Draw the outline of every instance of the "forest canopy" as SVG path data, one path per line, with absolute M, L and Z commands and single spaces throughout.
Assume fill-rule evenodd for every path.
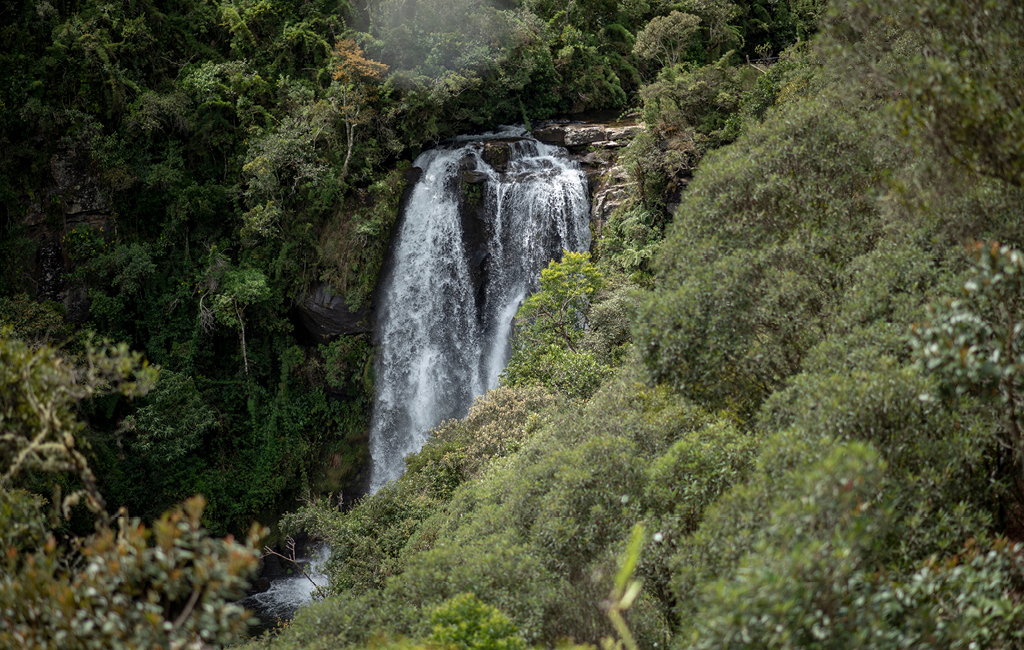
M 330 545 L 329 586 L 293 622 L 247 647 L 724 647 L 1016 647 L 1023 641 L 1024 439 L 1021 434 L 1022 195 L 1024 7 L 995 0 L 738 0 L 441 1 L 129 0 L 119 3 L 0 0 L 0 389 L 0 603 L 11 644 L 140 646 L 237 641 L 247 616 L 233 603 L 251 579 L 263 525 L 272 525 L 270 544 L 301 531 Z M 593 250 L 552 260 L 516 317 L 511 360 L 498 388 L 479 398 L 465 418 L 439 424 L 400 480 L 340 508 L 335 494 L 358 494 L 374 394 L 374 344 L 367 321 L 415 156 L 455 135 L 601 110 L 640 121 L 644 128 L 619 149 L 575 152 L 605 166 L 593 182 L 620 184 L 616 205 L 594 229 Z M 350 332 L 320 338 L 303 326 L 304 306 L 312 295 L 338 297 L 354 323 Z

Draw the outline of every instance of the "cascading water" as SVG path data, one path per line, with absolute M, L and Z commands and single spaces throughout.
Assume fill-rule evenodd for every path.
M 465 415 L 474 397 L 497 385 L 498 378 L 510 355 L 509 338 L 513 316 L 526 295 L 535 288 L 538 272 L 564 249 L 580 251 L 590 246 L 589 205 L 586 176 L 561 148 L 542 144 L 518 129 L 458 139 L 451 145 L 422 153 L 413 164 L 423 170 L 404 212 L 395 243 L 391 267 L 383 281 L 377 315 L 376 399 L 370 435 L 372 493 L 404 472 L 404 457 L 421 449 L 429 430 L 444 420 Z M 463 180 L 469 172 L 480 189 L 477 217 L 469 216 Z M 496 169 L 485 161 L 485 146 L 493 146 L 497 139 L 507 149 L 507 162 Z M 485 247 L 466 246 L 472 239 L 468 231 L 482 229 L 486 237 Z
M 322 569 L 330 555 L 330 549 L 325 544 L 314 549 L 311 557 L 303 557 L 298 560 L 307 575 L 297 573 L 271 579 L 269 588 L 263 592 L 251 595 L 241 601 L 242 605 L 254 612 L 261 623 L 251 628 L 252 633 L 259 633 L 274 626 L 282 620 L 291 620 L 297 609 L 311 600 L 315 588 L 327 586 L 328 580 Z

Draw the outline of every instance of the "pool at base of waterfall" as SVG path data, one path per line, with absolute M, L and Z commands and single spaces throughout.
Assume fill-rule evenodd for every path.
M 299 608 L 312 601 L 316 587 L 326 586 L 328 579 L 321 571 L 330 553 L 328 546 L 311 547 L 308 557 L 297 558 L 305 573 L 293 567 L 290 572 L 285 572 L 277 576 L 266 578 L 269 582 L 269 588 L 262 592 L 253 594 L 239 602 L 253 613 L 260 623 L 249 627 L 249 636 L 256 636 L 292 619 Z

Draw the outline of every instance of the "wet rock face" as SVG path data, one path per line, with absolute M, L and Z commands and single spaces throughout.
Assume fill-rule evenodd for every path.
M 373 332 L 373 325 L 372 313 L 370 304 L 365 304 L 355 311 L 350 310 L 346 304 L 344 296 L 327 283 L 320 283 L 297 306 L 297 314 L 303 330 L 316 342 L 322 344 L 328 343 L 340 336 Z M 422 175 L 422 170 L 418 167 L 411 167 L 402 174 L 406 184 L 399 202 L 399 215 L 403 214 L 414 187 Z M 382 278 L 391 271 L 387 261 L 379 273 Z M 392 256 L 389 252 L 384 260 L 390 260 Z M 394 246 L 394 241 L 389 245 Z M 472 171 L 471 167 L 466 171 Z
M 64 213 L 69 223 L 78 223 L 88 221 L 90 216 L 100 216 L 105 220 L 110 211 L 108 202 L 101 189 L 98 179 L 91 173 L 89 156 L 80 154 L 74 150 L 56 153 L 51 159 L 51 173 L 63 198 Z
M 305 328 L 318 343 L 327 343 L 338 336 L 372 332 L 372 327 L 370 310 L 366 307 L 353 311 L 349 310 L 342 295 L 333 291 L 329 284 L 323 283 L 316 287 L 302 302 L 299 307 L 300 317 Z
M 80 324 L 89 318 L 89 300 L 83 288 L 66 284 L 67 273 L 72 270 L 63 245 L 63 235 L 77 226 L 87 225 L 105 233 L 111 226 L 111 206 L 105 191 L 91 167 L 90 155 L 72 149 L 59 152 L 53 155 L 50 161 L 51 182 L 38 195 L 40 199 L 29 206 L 22 221 L 36 245 L 36 258 L 24 270 L 35 289 L 36 299 L 63 302 L 67 311 L 67 321 Z
M 507 172 L 509 162 L 511 158 L 512 152 L 508 142 L 500 140 L 484 142 L 482 156 L 483 160 L 495 170 L 501 173 Z

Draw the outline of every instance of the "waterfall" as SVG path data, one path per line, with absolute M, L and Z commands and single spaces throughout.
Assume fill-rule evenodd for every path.
M 479 136 L 459 138 L 449 145 L 422 153 L 413 164 L 423 170 L 403 213 L 393 247 L 391 266 L 382 281 L 376 316 L 378 348 L 376 364 L 376 398 L 370 433 L 371 493 L 403 473 L 405 456 L 420 450 L 430 429 L 446 419 L 463 417 L 476 396 L 495 386 L 511 352 L 509 339 L 513 317 L 524 298 L 535 288 L 540 270 L 564 249 L 580 251 L 590 247 L 589 204 L 585 174 L 563 149 L 537 142 L 519 128 Z M 464 190 L 467 177 L 479 191 L 469 198 Z M 493 167 L 485 150 L 501 154 Z

